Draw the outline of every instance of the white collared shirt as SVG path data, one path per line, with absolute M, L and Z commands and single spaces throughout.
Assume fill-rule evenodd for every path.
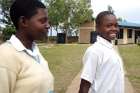
M 32 57 L 33 57 L 39 64 L 41 60 L 39 56 L 39 51 L 38 47 L 37 47 L 35 42 L 33 42 L 32 47 L 32 51 L 26 48 L 21 42 L 15 35 L 12 35 L 10 39 L 10 40 L 7 41 L 10 42 L 16 49 L 16 50 L 20 52 L 21 51 L 25 51 L 28 55 Z
M 83 65 L 84 63 L 83 70 L 81 75 L 81 79 L 83 79 L 89 81 L 91 83 L 91 87 L 89 91 L 89 93 L 124 93 L 124 77 L 123 66 L 122 61 L 119 55 L 114 49 L 112 44 L 103 38 L 99 36 L 97 36 L 97 42 L 96 42 L 86 50 L 86 51 L 83 58 Z

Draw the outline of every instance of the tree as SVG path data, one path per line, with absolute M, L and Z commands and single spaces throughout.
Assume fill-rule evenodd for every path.
M 116 19 L 121 22 L 123 21 L 123 18 L 119 17 Z
M 6 28 L 3 29 L 3 31 L 2 36 L 4 41 L 10 39 L 11 35 L 14 34 L 15 34 L 15 27 L 7 25 Z
M 64 29 L 62 30 L 66 33 L 66 37 L 68 32 L 74 30 L 72 29 L 77 29 L 77 31 L 80 25 L 81 24 L 86 21 L 91 21 L 92 19 L 92 13 L 93 13 L 88 4 L 86 1 L 87 0 L 46 0 L 46 5 L 48 5 L 48 9 L 49 19 L 52 27 L 60 28 Z
M 112 7 L 113 6 L 108 5 L 108 11 L 112 12 L 113 14 L 114 12 L 114 11 Z
M 0 15 L 3 17 L 0 18 L 0 22 L 6 25 L 12 25 L 12 24 L 9 13 L 10 7 L 13 1 L 14 0 L 0 0 L 0 5 L 1 11 Z
M 10 18 L 9 12 L 10 8 L 11 5 L 14 0 L 0 0 L 0 7 L 1 11 L 0 14 L 1 15 L 0 19 L 0 23 L 5 25 L 5 28 L 3 30 L 3 34 L 2 32 L 3 36 L 2 34 L 4 40 L 5 40 L 9 39 L 11 35 L 15 33 L 15 29 Z

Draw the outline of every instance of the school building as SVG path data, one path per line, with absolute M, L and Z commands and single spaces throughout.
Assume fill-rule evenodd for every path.
M 132 44 L 137 43 L 138 36 L 139 38 L 140 36 L 140 24 L 133 23 L 125 21 L 120 21 L 118 22 L 120 31 L 119 32 L 117 35 L 117 43 L 120 44 Z M 85 22 L 83 25 L 82 23 L 79 29 L 79 43 L 93 43 L 91 42 L 95 41 L 97 33 L 95 32 L 96 30 L 95 25 L 96 27 L 95 21 L 90 21 L 92 22 Z

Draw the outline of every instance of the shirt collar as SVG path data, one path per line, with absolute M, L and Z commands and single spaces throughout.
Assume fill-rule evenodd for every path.
M 12 35 L 10 39 L 7 41 L 9 42 L 15 47 L 17 51 L 24 51 L 22 50 L 28 51 L 32 51 L 28 49 L 27 49 L 18 38 L 14 35 Z M 33 42 L 32 47 L 33 52 L 34 50 L 38 50 L 35 42 Z
M 33 42 L 32 47 L 32 51 L 26 48 L 18 38 L 14 35 L 12 35 L 10 39 L 10 40 L 7 41 L 10 42 L 14 47 L 17 51 L 22 52 L 20 51 L 25 51 L 26 53 L 32 57 L 38 62 L 40 63 L 39 54 L 39 50 L 35 42 Z
M 97 36 L 97 41 L 103 45 L 109 48 L 113 48 L 113 44 L 105 39 L 99 36 Z
M 25 47 L 18 38 L 14 35 L 13 34 L 9 40 L 8 40 L 14 47 L 17 51 L 22 51 L 27 49 Z

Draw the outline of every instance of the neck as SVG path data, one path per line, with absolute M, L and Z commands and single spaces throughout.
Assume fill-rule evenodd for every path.
M 106 40 L 111 43 L 111 40 L 110 40 L 106 38 L 102 35 L 99 35 Z
M 26 31 L 20 31 L 22 30 L 18 31 L 17 30 L 16 36 L 22 43 L 26 48 L 31 50 L 32 48 L 33 39 L 32 41 L 25 32 Z

